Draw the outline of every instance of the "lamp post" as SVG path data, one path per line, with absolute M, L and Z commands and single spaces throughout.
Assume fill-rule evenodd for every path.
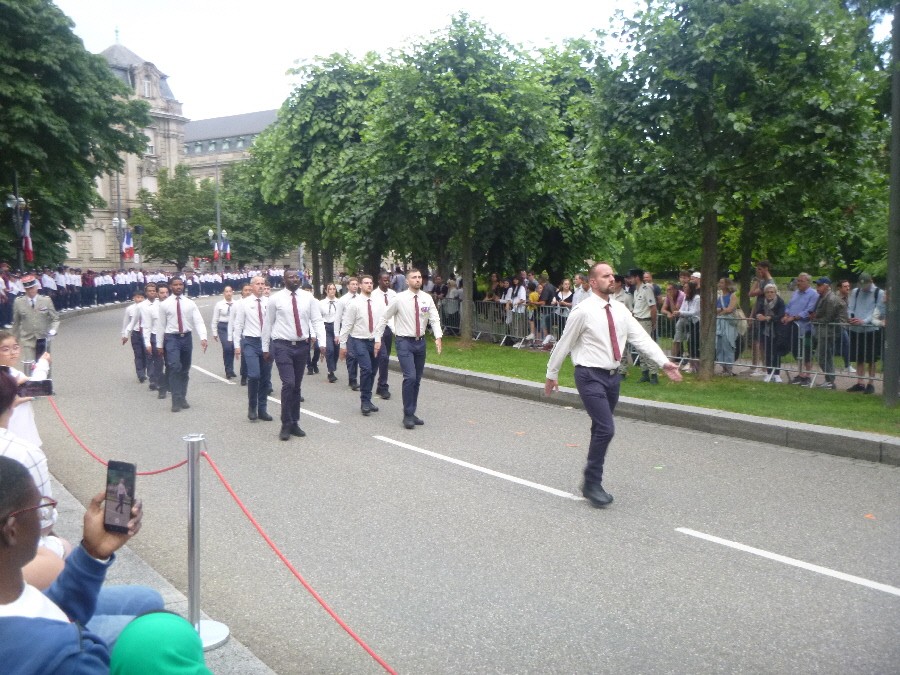
M 23 235 L 23 220 L 22 213 L 26 207 L 26 200 L 17 194 L 9 194 L 6 200 L 6 207 L 12 210 L 13 223 L 16 235 L 17 247 L 17 259 L 18 269 L 24 270 L 24 255 L 22 243 Z
M 210 244 L 216 242 L 216 250 L 218 253 L 219 261 L 222 261 L 224 256 L 223 243 L 227 238 L 227 231 L 221 228 L 220 223 L 217 219 L 217 228 L 215 231 L 210 228 L 207 232 L 208 239 Z M 218 271 L 219 267 L 214 255 L 213 264 L 213 272 Z M 224 270 L 224 261 L 222 264 Z
M 122 250 L 124 237 L 127 226 L 126 220 L 122 218 L 121 211 L 120 182 L 120 175 L 117 170 L 116 177 L 116 197 L 117 201 L 116 210 L 116 215 L 112 220 L 112 224 L 115 229 L 118 245 L 118 252 L 119 264 L 118 269 L 124 269 L 123 254 Z

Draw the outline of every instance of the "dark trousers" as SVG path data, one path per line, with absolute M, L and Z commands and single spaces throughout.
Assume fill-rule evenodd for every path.
M 166 388 L 162 385 L 163 375 L 163 355 L 161 350 L 156 347 L 156 338 L 155 334 L 151 334 L 150 338 L 151 348 L 151 352 L 147 357 L 147 374 L 150 385 L 156 386 L 164 390 Z
M 136 374 L 139 379 L 144 379 L 147 374 L 147 354 L 144 346 L 143 335 L 141 331 L 132 331 L 130 336 L 131 344 L 134 356 L 134 362 Z
M 385 327 L 381 342 L 381 346 L 376 358 L 377 363 L 378 377 L 376 391 L 381 392 L 389 390 L 388 381 L 388 369 L 390 353 L 393 342 L 393 333 L 389 327 Z
M 299 420 L 301 386 L 309 356 L 310 345 L 308 341 L 299 341 L 293 344 L 287 341 L 272 340 L 270 348 L 271 357 L 277 368 L 282 383 L 281 396 L 281 421 L 283 426 L 297 424 Z
M 326 364 L 327 370 L 330 374 L 335 372 L 339 355 L 339 348 L 334 341 L 334 323 L 325 322 L 326 338 Z
M 420 339 L 398 336 L 396 342 L 396 348 L 397 356 L 403 372 L 402 391 L 402 398 L 405 417 L 414 415 L 417 407 L 417 401 L 422 374 L 424 369 L 426 354 L 426 344 L 424 339 Z
M 272 361 L 267 362 L 262 358 L 261 338 L 248 336 L 242 339 L 241 344 L 242 367 L 246 367 L 248 392 L 248 406 L 260 412 L 267 412 L 267 399 L 271 383 Z
M 171 393 L 173 402 L 185 400 L 188 383 L 192 357 L 192 336 L 190 332 L 182 334 L 166 334 L 164 338 L 165 360 L 168 377 L 168 388 Z
M 355 357 L 349 349 L 346 355 L 346 361 L 348 376 L 348 384 L 352 384 L 357 383 L 358 377 L 358 365 Z
M 347 354 L 353 353 L 359 369 L 360 398 L 362 403 L 371 403 L 371 398 L 375 375 L 375 365 L 374 340 L 370 339 L 360 339 L 349 337 L 347 347 Z
M 619 397 L 621 377 L 615 369 L 611 371 L 605 369 L 576 366 L 575 371 L 576 386 L 586 411 L 591 419 L 591 435 L 587 460 L 584 475 L 586 484 L 601 484 L 603 476 L 603 468 L 608 447 L 615 433 L 613 413 Z
M 223 362 L 226 376 L 234 374 L 234 347 L 233 343 L 227 339 L 227 322 L 219 322 L 217 326 L 217 330 L 219 341 L 222 347 L 223 353 Z
M 317 348 L 317 346 L 311 346 L 308 363 L 307 364 L 308 371 L 311 373 L 316 368 L 318 363 L 320 359 L 320 349 Z

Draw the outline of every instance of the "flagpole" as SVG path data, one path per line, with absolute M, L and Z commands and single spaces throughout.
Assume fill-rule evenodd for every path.
M 218 158 L 216 155 L 215 162 L 215 195 L 216 217 L 217 249 L 219 252 L 219 259 L 221 263 L 223 254 L 221 221 L 220 212 L 219 189 L 219 177 Z M 218 265 L 214 265 L 214 271 L 218 271 Z M 224 263 L 222 263 L 222 269 L 224 269 Z

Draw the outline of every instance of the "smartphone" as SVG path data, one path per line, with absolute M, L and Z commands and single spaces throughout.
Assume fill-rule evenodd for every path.
M 49 379 L 44 380 L 29 380 L 19 385 L 18 390 L 18 395 L 22 397 L 40 397 L 53 395 L 53 382 Z
M 117 461 L 109 461 L 108 465 L 106 483 L 106 495 L 104 515 L 104 527 L 108 532 L 128 533 L 128 523 L 131 517 L 131 509 L 135 496 L 136 464 Z

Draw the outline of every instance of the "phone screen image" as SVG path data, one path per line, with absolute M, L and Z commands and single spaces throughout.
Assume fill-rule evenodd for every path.
M 107 531 L 126 533 L 131 515 L 131 507 L 135 497 L 136 465 L 130 463 L 115 461 L 109 461 L 107 470 L 105 510 L 104 515 L 104 526 Z
M 20 385 L 18 389 L 18 395 L 25 397 L 30 397 L 53 396 L 53 380 L 29 380 Z

